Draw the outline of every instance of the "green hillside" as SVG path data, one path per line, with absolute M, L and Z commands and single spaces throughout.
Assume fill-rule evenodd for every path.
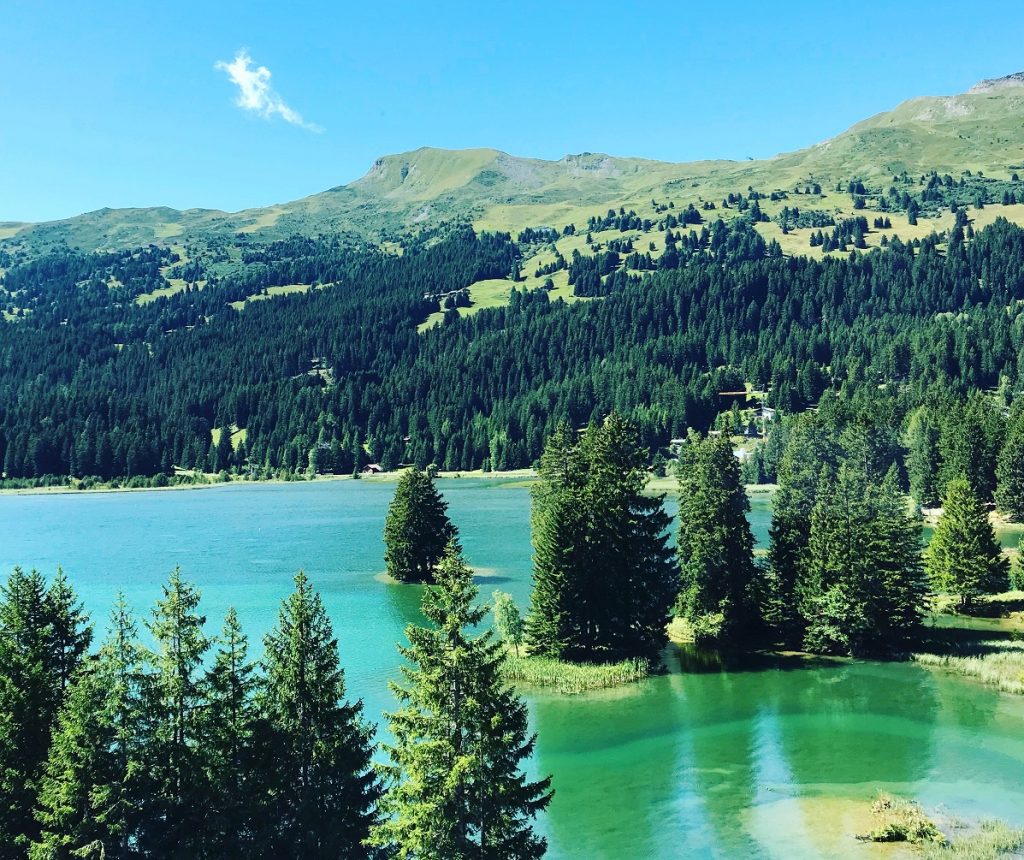
M 720 200 L 723 195 L 753 187 L 763 192 L 788 191 L 802 183 L 819 182 L 825 195 L 822 204 L 840 212 L 851 204 L 846 194 L 829 200 L 830 189 L 853 178 L 882 187 L 898 174 L 950 173 L 957 177 L 965 170 L 1003 179 L 1024 168 L 1024 75 L 983 82 L 960 96 L 916 98 L 857 124 L 844 133 L 803 150 L 760 161 L 708 161 L 677 164 L 583 152 L 554 161 L 516 157 L 494 149 L 446 150 L 427 148 L 378 159 L 362 179 L 296 201 L 234 213 L 198 209 L 178 210 L 167 208 L 103 209 L 59 221 L 28 225 L 0 222 L 0 247 L 38 252 L 61 244 L 86 250 L 127 248 L 144 244 L 222 243 L 241 232 L 255 241 L 268 241 L 294 235 L 346 234 L 377 242 L 447 221 L 471 219 L 479 228 L 516 231 L 528 226 L 577 224 L 608 208 L 651 209 L 651 200 L 671 199 L 676 206 Z

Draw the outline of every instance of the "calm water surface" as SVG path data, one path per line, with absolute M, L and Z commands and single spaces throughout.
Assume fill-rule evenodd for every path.
M 726 671 L 684 655 L 672 673 L 625 690 L 587 697 L 529 696 L 531 719 L 540 739 L 531 769 L 555 775 L 556 799 L 541 826 L 550 840 L 552 858 L 793 857 L 876 856 L 852 839 L 865 804 L 882 787 L 965 816 L 991 815 L 1024 825 L 1024 701 L 911 665 L 858 662 L 791 664 L 778 661 Z M 405 624 L 419 620 L 419 589 L 382 583 L 383 547 L 379 536 L 394 484 L 374 481 L 272 485 L 230 485 L 202 491 L 0 496 L 0 572 L 19 564 L 49 573 L 62 564 L 100 625 L 119 588 L 141 616 L 149 610 L 167 573 L 177 564 L 201 588 L 211 634 L 217 630 L 227 607 L 234 604 L 254 644 L 271 625 L 296 569 L 303 567 L 321 591 L 335 626 L 352 696 L 361 697 L 372 720 L 393 704 L 387 685 L 399 662 L 395 647 Z M 491 480 L 461 479 L 440 482 L 484 595 L 499 587 L 527 605 L 530 569 L 528 490 Z M 761 496 L 753 500 L 752 525 L 760 545 L 766 544 L 770 504 Z

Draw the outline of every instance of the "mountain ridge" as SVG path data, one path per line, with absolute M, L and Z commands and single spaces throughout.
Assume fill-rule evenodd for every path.
M 671 196 L 686 205 L 752 186 L 769 191 L 808 181 L 836 183 L 853 178 L 867 180 L 905 173 L 974 171 L 1007 173 L 1024 163 L 1024 71 L 1002 77 L 984 80 L 959 95 L 917 97 L 855 124 L 838 135 L 796 151 L 752 161 L 710 160 L 680 163 L 588 152 L 568 154 L 555 161 L 513 155 L 496 148 L 444 149 L 424 146 L 410 152 L 381 156 L 360 179 L 296 200 L 232 212 L 201 208 L 179 210 L 164 206 L 99 209 L 55 221 L 35 223 L 0 222 L 0 246 L 37 251 L 64 245 L 90 250 L 114 249 L 152 243 L 166 245 L 240 234 L 267 241 L 293 234 L 312 235 L 335 232 L 376 243 L 409 231 L 447 221 L 469 220 L 481 228 L 506 229 L 570 223 L 596 211 Z

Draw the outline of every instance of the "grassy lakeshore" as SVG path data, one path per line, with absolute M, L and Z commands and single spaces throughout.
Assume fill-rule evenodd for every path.
M 252 477 L 237 475 L 224 478 L 215 473 L 202 473 L 189 476 L 187 480 L 171 480 L 166 484 L 140 485 L 133 486 L 123 481 L 97 482 L 86 485 L 78 479 L 72 478 L 60 483 L 37 486 L 0 486 L 0 495 L 70 494 L 204 489 L 244 483 L 278 484 L 335 481 L 350 481 L 356 479 L 351 475 L 323 475 L 310 476 L 300 473 L 288 476 Z M 441 472 L 438 477 L 446 479 L 470 478 L 479 479 L 493 479 L 514 486 L 527 485 L 533 481 L 535 474 L 531 469 L 500 472 Z M 370 482 L 396 482 L 403 472 L 395 471 L 362 476 L 358 479 Z
M 939 600 L 929 621 L 930 628 L 919 650 L 910 657 L 922 665 L 935 667 L 998 689 L 1002 692 L 1024 695 L 1024 592 L 1012 591 L 980 598 L 969 615 L 953 613 L 948 601 Z

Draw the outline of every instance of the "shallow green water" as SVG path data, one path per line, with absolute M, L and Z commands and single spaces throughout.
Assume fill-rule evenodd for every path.
M 533 727 L 540 735 L 533 768 L 554 774 L 557 797 L 542 824 L 554 858 L 875 856 L 853 839 L 856 815 L 881 787 L 969 816 L 994 815 L 1024 825 L 1024 701 L 911 665 L 856 662 L 801 664 L 778 661 L 726 671 L 712 661 L 685 656 L 683 668 L 628 689 L 587 697 L 528 696 Z M 271 625 L 296 568 L 303 566 L 321 590 L 336 627 L 351 694 L 363 698 L 373 720 L 392 703 L 386 686 L 399 661 L 394 646 L 405 624 L 418 619 L 418 589 L 385 584 L 375 577 L 383 568 L 380 532 L 393 484 L 349 481 L 283 485 L 238 485 L 193 492 L 0 496 L 0 571 L 21 563 L 50 573 L 62 564 L 100 623 L 118 587 L 140 613 L 150 607 L 165 576 L 176 563 L 202 590 L 212 633 L 232 603 L 254 641 Z M 529 491 L 484 480 L 459 479 L 441 482 L 470 562 L 487 574 L 479 579 L 484 594 L 501 587 L 525 605 L 529 590 Z M 759 542 L 767 541 L 768 500 L 755 499 L 751 522 Z

